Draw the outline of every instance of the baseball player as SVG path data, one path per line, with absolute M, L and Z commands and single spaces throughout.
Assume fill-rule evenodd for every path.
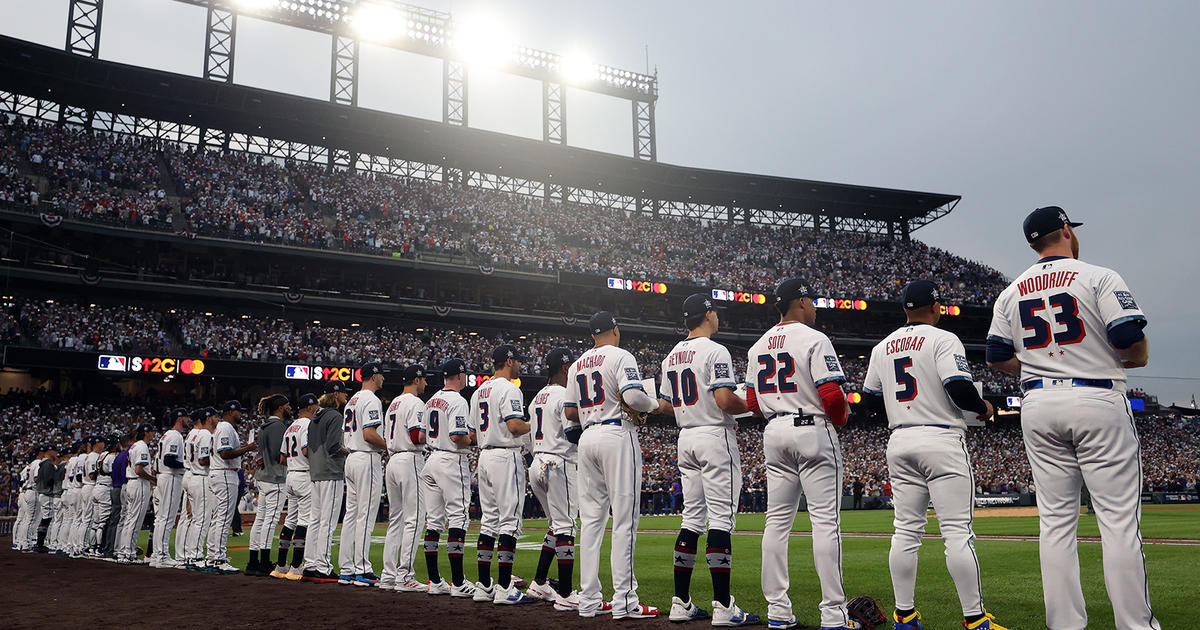
M 359 368 L 363 387 L 351 397 L 344 410 L 344 447 L 348 452 L 345 467 L 346 507 L 339 549 L 339 583 L 370 587 L 378 583 L 379 578 L 373 571 L 370 559 L 371 536 L 380 502 L 383 481 L 382 454 L 387 444 L 379 432 L 383 419 L 382 404 L 375 392 L 382 387 L 384 380 L 382 363 L 370 362 Z
M 93 499 L 96 481 L 96 465 L 104 448 L 104 441 L 98 436 L 94 435 L 87 438 L 89 447 L 82 457 L 79 466 L 80 485 L 77 502 L 78 507 L 76 519 L 71 535 L 72 557 L 78 558 L 83 557 L 90 547 L 90 535 L 94 503 Z
M 249 544 L 250 556 L 244 575 L 266 577 L 275 569 L 270 563 L 271 550 L 274 539 L 274 530 L 283 507 L 287 467 L 281 457 L 283 438 L 291 412 L 290 402 L 285 395 L 275 394 L 260 399 L 258 406 L 259 415 L 267 417 L 258 432 L 256 438 L 260 455 L 256 460 L 259 467 L 254 476 L 258 497 L 255 519 L 251 531 Z
M 581 530 L 579 615 L 586 618 L 611 611 L 614 619 L 640 619 L 657 617 L 658 609 L 639 602 L 633 564 L 640 507 L 640 486 L 643 463 L 636 426 L 622 409 L 622 402 L 638 413 L 666 413 L 670 406 L 666 400 L 654 400 L 645 392 L 635 358 L 626 350 L 619 348 L 620 332 L 616 319 L 606 310 L 590 317 L 589 327 L 595 346 L 583 353 L 569 368 L 564 413 L 568 423 L 579 423 L 583 430 L 578 447 L 580 483 L 580 518 Z M 611 608 L 602 600 L 599 573 L 600 550 L 611 507 L 613 517 L 610 560 L 614 592 Z
M 105 451 L 98 460 L 96 468 L 96 484 L 93 494 L 93 516 L 91 538 L 91 556 L 100 557 L 109 552 L 111 542 L 110 525 L 114 515 L 119 514 L 119 493 L 114 488 L 112 476 L 117 454 L 128 439 L 118 432 L 113 432 L 105 441 Z
M 383 430 L 389 455 L 385 470 L 385 484 L 388 497 L 389 517 L 383 557 L 384 567 L 378 587 L 403 592 L 428 592 L 428 586 L 415 579 L 414 562 L 420 533 L 425 517 L 419 482 L 420 473 L 425 463 L 424 451 L 427 432 L 424 422 L 424 403 L 419 397 L 427 388 L 427 370 L 422 365 L 409 365 L 402 372 L 403 392 L 391 402 L 384 416 Z
M 530 426 L 526 419 L 523 393 L 511 380 L 519 378 L 521 365 L 529 360 L 510 344 L 502 344 L 493 350 L 494 375 L 477 389 L 470 402 L 471 425 L 476 427 L 478 442 L 482 449 L 477 466 L 478 489 L 481 512 L 480 531 L 477 543 L 479 578 L 473 600 L 505 605 L 532 603 L 537 599 L 524 595 L 511 581 L 517 539 L 522 533 L 521 521 L 526 484 L 521 437 L 530 432 Z M 498 566 L 497 582 L 492 584 L 490 572 L 494 549 Z
M 177 408 L 168 412 L 166 420 L 172 427 L 164 432 L 157 449 L 158 481 L 155 491 L 158 498 L 152 535 L 152 546 L 153 554 L 149 565 L 154 568 L 176 568 L 181 564 L 170 556 L 171 529 L 175 526 L 182 499 L 184 469 L 185 471 L 183 433 L 192 422 L 188 409 Z
M 184 461 L 188 470 L 183 479 L 186 507 L 183 519 L 177 530 L 176 558 L 181 560 L 188 571 L 202 571 L 205 543 L 213 511 L 208 478 L 211 461 L 212 435 L 218 421 L 218 411 L 212 407 L 203 407 L 189 413 L 195 424 L 184 440 Z
M 36 475 L 45 454 L 46 447 L 38 446 L 31 461 L 20 472 L 20 493 L 18 499 L 18 517 L 14 530 L 14 540 L 18 549 L 23 552 L 32 552 L 36 542 L 37 504 Z
M 432 451 L 420 473 L 422 499 L 426 508 L 424 547 L 430 595 L 450 595 L 454 597 L 474 597 L 475 587 L 464 578 L 463 559 L 471 496 L 471 475 L 467 456 L 476 439 L 475 427 L 470 424 L 469 404 L 459 393 L 466 383 L 466 365 L 461 359 L 449 359 L 438 369 L 444 378 L 444 387 L 427 401 L 424 412 L 427 442 Z M 452 575 L 451 583 L 447 584 L 441 577 L 438 566 L 439 539 L 443 530 L 447 530 L 447 551 Z
M 839 384 L 846 380 L 836 352 L 827 336 L 814 328 L 816 313 L 811 286 L 799 278 L 786 279 L 775 289 L 775 306 L 781 316 L 780 323 L 766 331 L 749 351 L 746 387 L 748 408 L 768 420 L 763 436 L 768 488 L 768 505 L 762 545 L 761 585 L 768 604 L 768 625 L 773 628 L 791 628 L 797 625 L 789 597 L 788 545 L 801 493 L 806 497 L 812 532 L 814 562 L 823 595 L 819 607 L 822 629 L 857 628 L 857 624 L 848 617 L 842 579 L 840 521 L 839 505 L 843 472 L 843 460 L 834 426 L 842 426 L 848 419 L 848 405 Z
M 706 557 L 713 585 L 712 626 L 747 626 L 761 623 L 759 616 L 742 611 L 730 593 L 730 575 L 732 564 L 732 539 L 742 483 L 741 462 L 733 416 L 748 412 L 747 403 L 736 395 L 736 376 L 729 350 L 710 339 L 719 330 L 719 313 L 710 296 L 697 293 L 686 298 L 683 304 L 683 318 L 690 336 L 678 343 L 662 362 L 659 396 L 669 402 L 680 430 L 677 447 L 683 497 L 682 522 L 674 552 L 674 572 L 675 590 L 670 615 L 672 622 L 684 622 L 708 618 L 708 613 L 691 602 L 690 583 L 698 549 L 698 538 L 707 530 Z
M 45 455 L 38 465 L 35 486 L 37 494 L 37 516 L 34 522 L 37 522 L 36 545 L 34 549 L 37 553 L 48 553 L 49 549 L 45 544 L 50 524 L 53 518 L 55 502 L 53 495 L 57 472 L 58 446 L 51 445 L 46 447 Z
M 84 447 L 82 442 L 78 441 L 72 443 L 66 453 L 61 456 L 64 461 L 59 465 L 56 479 L 57 505 L 55 509 L 48 536 L 48 546 L 51 552 L 60 555 L 68 555 L 68 548 L 67 539 L 74 516 L 74 510 L 76 470 L 81 452 Z
M 299 398 L 297 417 L 284 432 L 280 456 L 287 469 L 285 486 L 286 506 L 286 515 L 279 539 L 279 556 L 274 570 L 270 573 L 271 577 L 295 580 L 302 579 L 302 565 L 308 528 L 311 522 L 313 484 L 309 475 L 308 446 L 308 428 L 312 418 L 320 407 L 317 394 L 306 393 Z M 292 549 L 292 560 L 289 568 L 287 561 L 288 548 Z
M 207 560 L 209 569 L 216 574 L 231 574 L 241 572 L 228 562 L 227 547 L 230 524 L 237 507 L 238 485 L 238 472 L 241 468 L 243 454 L 257 451 L 257 444 L 253 441 L 242 446 L 235 427 L 244 413 L 244 408 L 239 400 L 229 400 L 221 405 L 221 418 L 213 431 L 208 480 L 212 510 L 207 542 Z
M 1082 483 L 1088 487 L 1101 532 L 1107 590 L 1118 630 L 1160 629 L 1151 609 L 1140 532 L 1142 471 L 1139 440 L 1125 390 L 1127 368 L 1144 367 L 1148 361 L 1148 343 L 1143 331 L 1147 320 L 1121 276 L 1114 271 L 1080 261 L 1076 227 L 1061 208 L 1053 206 L 1036 209 L 1023 221 L 1024 234 L 1040 258 L 997 297 L 988 338 L 987 365 L 1020 376 L 1023 393 L 1021 428 L 1036 488 L 1040 525 L 1039 543 L 1047 628 L 1086 628 L 1087 616 L 1080 582 L 1076 540 Z
M 577 444 L 582 429 L 576 423 L 567 422 L 564 413 L 568 369 L 575 359 L 568 348 L 555 348 L 546 355 L 548 382 L 535 396 L 528 409 L 532 425 L 533 459 L 529 471 L 529 484 L 548 518 L 549 530 L 545 536 L 534 580 L 526 593 L 553 603 L 557 611 L 578 611 L 579 598 L 573 589 L 576 523 L 579 501 L 577 487 Z M 548 575 L 551 562 L 556 559 L 558 564 L 557 590 L 548 585 Z
M 319 402 L 320 408 L 308 425 L 309 473 L 313 486 L 312 533 L 305 549 L 305 569 L 301 580 L 317 583 L 336 583 L 339 577 L 333 570 L 331 559 L 333 531 L 336 527 L 343 499 L 346 452 L 342 444 L 344 429 L 343 415 L 339 409 L 347 403 L 348 393 L 345 383 L 338 381 L 328 381 Z
M 891 433 L 886 453 L 889 475 L 893 490 L 894 530 L 889 561 L 896 604 L 894 614 L 894 630 L 922 630 L 921 617 L 914 603 L 918 555 L 927 520 L 927 508 L 932 499 L 946 549 L 947 567 L 955 584 L 967 628 L 1002 630 L 985 609 L 982 599 L 979 562 L 975 552 L 973 527 L 974 479 L 965 438 L 966 425 L 961 411 L 970 411 L 983 421 L 993 416 L 993 406 L 981 398 L 976 390 L 962 343 L 953 333 L 937 328 L 942 306 L 937 286 L 929 280 L 915 280 L 904 287 L 901 298 L 908 322 L 873 347 L 863 387 L 869 406 L 885 408 Z
M 150 472 L 151 460 L 149 445 L 155 434 L 155 427 L 149 424 L 139 425 L 135 431 L 134 440 L 130 447 L 128 462 L 126 469 L 126 482 L 122 487 L 122 514 L 117 536 L 116 554 L 119 562 L 126 564 L 137 563 L 137 539 L 151 499 L 152 485 L 157 484 L 157 478 Z

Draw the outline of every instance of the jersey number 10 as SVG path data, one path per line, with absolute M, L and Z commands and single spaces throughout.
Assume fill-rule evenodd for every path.
M 670 384 L 672 397 L 669 399 L 673 407 L 677 408 L 684 405 L 694 405 L 698 400 L 698 390 L 696 378 L 693 370 L 689 368 L 680 372 L 670 371 L 665 374 Z

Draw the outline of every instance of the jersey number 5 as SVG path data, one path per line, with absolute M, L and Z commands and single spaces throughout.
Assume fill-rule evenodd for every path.
M 1032 334 L 1021 339 L 1025 350 L 1034 350 L 1047 347 L 1052 339 L 1059 346 L 1077 343 L 1083 340 L 1086 334 L 1083 323 L 1078 316 L 1078 305 L 1074 297 L 1065 292 L 1052 295 L 1046 301 L 1039 298 L 1019 301 L 1019 309 L 1022 326 Z M 1061 331 L 1052 334 L 1050 321 L 1039 313 L 1047 312 L 1047 302 L 1050 308 L 1058 310 L 1054 315 L 1054 321 L 1064 327 Z
M 908 374 L 907 370 L 912 367 L 913 362 L 911 357 L 901 357 L 894 360 L 894 368 L 897 385 L 903 388 L 895 393 L 896 399 L 900 402 L 907 402 L 913 400 L 917 396 L 918 388 L 916 380 L 912 375 Z

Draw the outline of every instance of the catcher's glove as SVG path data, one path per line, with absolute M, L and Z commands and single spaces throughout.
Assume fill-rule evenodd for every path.
M 886 618 L 878 606 L 873 598 L 866 596 L 858 596 L 849 601 L 847 605 L 847 610 L 850 617 L 859 623 L 862 628 L 869 630 L 880 624 L 886 623 Z
M 626 414 L 632 423 L 640 426 L 646 424 L 648 413 L 637 411 L 624 402 L 624 400 L 620 400 L 620 407 Z

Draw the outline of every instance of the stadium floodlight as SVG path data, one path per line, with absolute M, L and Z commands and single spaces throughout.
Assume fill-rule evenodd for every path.
M 238 8 L 247 12 L 263 12 L 279 8 L 281 4 L 279 0 L 237 0 L 237 4 Z
M 598 66 L 582 55 L 576 53 L 565 55 L 560 59 L 558 71 L 564 82 L 577 85 L 594 81 L 599 77 Z
M 362 3 L 356 9 L 349 19 L 356 34 L 364 40 L 380 43 L 390 42 L 405 36 L 407 19 L 404 11 L 391 6 L 373 3 Z
M 497 19 L 475 16 L 462 20 L 455 20 L 451 44 L 459 57 L 469 65 L 483 67 L 499 67 L 512 62 L 517 48 L 506 28 Z

